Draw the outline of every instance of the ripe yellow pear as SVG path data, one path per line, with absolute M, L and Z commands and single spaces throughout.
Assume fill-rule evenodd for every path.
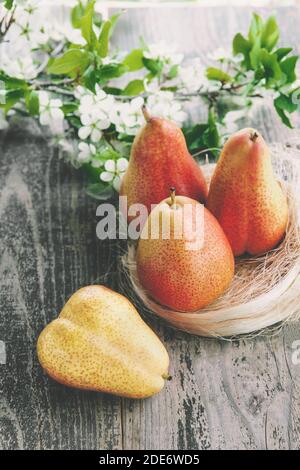
M 72 295 L 62 310 L 58 318 L 50 323 L 41 333 L 37 345 L 38 358 L 43 368 L 50 377 L 63 384 L 77 388 L 104 392 L 134 398 L 145 398 L 157 393 L 164 387 L 165 379 L 169 379 L 168 370 L 169 362 L 168 353 L 156 335 L 144 322 L 132 304 L 123 296 L 101 285 L 93 285 L 82 288 Z
M 171 188 L 171 197 L 164 200 L 152 210 L 142 231 L 137 250 L 137 271 L 140 282 L 149 294 L 161 304 L 177 311 L 189 312 L 203 308 L 211 303 L 216 299 L 230 286 L 234 273 L 234 257 L 228 241 L 220 225 L 213 215 L 201 204 L 193 199 L 182 196 L 175 196 L 174 188 Z

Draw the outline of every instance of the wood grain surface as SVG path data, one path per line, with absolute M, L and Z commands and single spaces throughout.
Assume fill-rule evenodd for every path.
M 117 259 L 119 250 L 116 242 L 99 242 L 96 237 L 96 202 L 84 194 L 82 176 L 61 160 L 55 148 L 50 147 L 46 136 L 33 121 L 17 120 L 0 138 L 1 153 L 0 170 L 0 337 L 1 344 L 0 359 L 0 449 L 276 449 L 300 448 L 300 366 L 292 364 L 293 340 L 300 339 L 300 324 L 286 326 L 279 335 L 231 342 L 200 338 L 177 332 L 156 320 L 147 319 L 165 344 L 170 355 L 172 379 L 161 393 L 150 399 L 138 401 L 69 389 L 54 382 L 44 375 L 38 363 L 35 348 L 38 335 L 46 324 L 57 316 L 64 303 L 77 288 L 92 283 L 103 283 L 120 291 L 120 276 Z M 116 30 L 115 42 L 121 49 L 137 46 L 141 34 L 149 43 L 163 38 L 190 56 L 200 55 L 207 64 L 207 52 L 226 45 L 237 31 L 246 29 L 252 9 L 227 8 L 171 9 L 167 7 L 159 9 L 131 9 L 122 18 Z M 258 108 L 251 121 L 270 142 L 279 141 L 287 143 L 298 138 L 298 131 L 290 131 L 282 125 L 267 103 Z M 277 10 L 284 43 L 292 44 L 300 51 L 300 10 L 294 7 Z

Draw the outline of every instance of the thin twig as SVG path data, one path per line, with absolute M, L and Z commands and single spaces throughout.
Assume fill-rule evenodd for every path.
M 219 147 L 210 147 L 212 148 L 207 148 L 192 154 L 193 157 L 195 157 L 204 153 L 208 153 L 210 151 L 216 150 L 220 151 L 222 149 Z
M 61 95 L 70 96 L 74 96 L 74 93 L 72 91 L 64 89 L 54 86 L 49 86 L 47 89 Z
M 1 43 L 11 26 L 15 21 L 14 14 L 16 9 L 16 5 L 15 4 L 12 11 L 8 11 L 3 18 L 0 23 L 0 43 Z M 8 15 L 9 13 L 10 15 L 10 17 L 8 22 L 5 26 L 5 29 L 2 31 L 3 26 Z
M 58 87 L 66 85 L 71 84 L 75 81 L 75 78 L 67 78 L 60 81 L 56 82 L 55 82 L 52 80 L 44 81 L 40 81 L 32 80 L 31 83 L 33 86 L 40 87 L 45 87 L 54 86 Z

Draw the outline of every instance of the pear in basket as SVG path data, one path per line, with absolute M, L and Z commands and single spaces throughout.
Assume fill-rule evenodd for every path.
M 199 310 L 217 299 L 230 285 L 234 274 L 234 257 L 229 243 L 220 225 L 213 215 L 200 203 L 190 198 L 175 195 L 175 189 L 171 187 L 171 196 L 161 202 L 152 210 L 142 231 L 137 250 L 137 272 L 140 283 L 151 297 L 161 304 L 177 311 L 186 312 Z
M 196 199 L 202 202 L 206 201 L 208 190 L 204 176 L 200 167 L 191 156 L 188 151 L 184 136 L 180 128 L 173 122 L 166 119 L 151 116 L 144 106 L 143 111 L 146 123 L 137 135 L 133 144 L 128 168 L 121 183 L 120 196 L 127 196 L 129 207 L 136 203 L 145 205 L 150 212 L 152 204 L 157 204 L 168 196 L 170 186 L 175 186 L 178 192 L 183 195 Z M 128 221 L 134 218 L 128 215 Z
M 285 234 L 288 218 L 288 210 L 287 199 L 273 172 L 269 148 L 260 134 L 253 129 L 245 128 L 231 136 L 225 144 L 213 175 L 210 187 L 207 206 L 218 220 L 227 236 L 235 255 L 241 255 L 245 253 L 256 255 L 269 251 L 279 243 Z

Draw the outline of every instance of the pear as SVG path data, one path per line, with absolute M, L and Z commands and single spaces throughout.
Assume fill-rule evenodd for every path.
M 62 310 L 58 318 L 50 323 L 40 334 L 37 345 L 38 358 L 42 366 L 48 375 L 62 384 L 78 388 L 104 392 L 134 398 L 145 398 L 157 393 L 164 387 L 165 379 L 169 379 L 168 370 L 169 360 L 167 352 L 163 345 L 151 329 L 145 324 L 132 304 L 123 296 L 101 285 L 92 285 L 80 289 L 72 295 Z
M 137 273 L 141 284 L 152 298 L 161 304 L 177 311 L 188 312 L 198 310 L 210 304 L 216 299 L 230 286 L 234 273 L 234 259 L 232 251 L 224 232 L 215 218 L 203 205 L 193 199 L 182 196 L 175 196 L 174 188 L 171 188 L 171 196 L 163 201 L 152 210 L 142 231 L 137 250 Z
M 215 215 L 225 232 L 236 256 L 246 253 L 253 255 L 259 255 L 272 249 L 280 242 L 284 235 L 288 219 L 288 210 L 287 199 L 279 183 L 274 175 L 271 162 L 270 151 L 263 138 L 255 129 L 245 128 L 231 136 L 225 144 L 211 181 L 207 205 L 208 209 Z
M 171 186 L 175 186 L 179 194 L 204 202 L 208 193 L 207 185 L 200 167 L 188 152 L 184 136 L 180 128 L 173 122 L 164 118 L 152 117 L 144 106 L 143 111 L 146 123 L 136 136 L 132 147 L 129 165 L 122 181 L 120 192 L 120 196 L 127 196 L 127 207 L 137 203 L 146 206 L 149 214 L 151 210 L 151 204 L 157 204 L 167 197 Z M 129 222 L 134 217 L 128 217 Z

